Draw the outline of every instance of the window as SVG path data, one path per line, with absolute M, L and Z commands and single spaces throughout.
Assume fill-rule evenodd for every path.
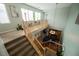
M 33 15 L 33 11 L 21 8 L 22 13 L 22 17 L 24 21 L 33 21 L 34 20 Z
M 28 18 L 29 14 L 28 16 L 28 10 L 21 8 L 22 16 L 22 17 L 24 21 L 28 21 L 29 19 Z
M 41 13 L 35 12 L 35 19 L 36 21 L 41 19 Z
M 34 21 L 35 18 L 35 22 L 36 21 L 41 19 L 41 13 L 37 12 L 34 13 L 33 11 L 22 8 L 21 9 L 22 13 L 22 17 L 24 21 Z
M 29 11 L 31 10 L 28 11 L 29 13 L 28 12 L 29 16 L 29 20 L 31 21 L 35 20 L 33 18 L 33 11 Z
M 7 15 L 6 9 L 4 4 L 0 4 L 0 22 L 1 24 L 10 23 L 9 19 Z

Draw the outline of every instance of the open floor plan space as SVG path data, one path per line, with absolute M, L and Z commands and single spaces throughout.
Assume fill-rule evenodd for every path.
M 79 50 L 78 52 L 79 48 L 79 4 L 77 3 L 0 3 L 0 56 L 79 56 Z

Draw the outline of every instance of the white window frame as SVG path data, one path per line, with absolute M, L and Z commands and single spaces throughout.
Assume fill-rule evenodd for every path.
M 29 10 L 28 9 L 29 14 L 28 12 L 29 16 L 29 20 L 32 21 L 34 21 L 33 14 L 34 16 L 33 11 Z
M 41 20 L 41 13 L 39 12 L 35 12 L 35 21 L 40 20 Z
M 22 13 L 22 17 L 24 21 L 34 21 L 34 17 L 32 16 L 34 16 L 33 11 L 22 8 L 21 9 Z M 25 14 L 24 15 L 24 13 L 25 13 Z M 32 13 L 32 14 L 31 15 L 31 13 Z

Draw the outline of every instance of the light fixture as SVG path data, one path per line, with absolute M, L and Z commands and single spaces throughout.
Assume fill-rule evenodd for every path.
M 52 34 L 55 34 L 55 31 L 52 30 L 48 33 Z

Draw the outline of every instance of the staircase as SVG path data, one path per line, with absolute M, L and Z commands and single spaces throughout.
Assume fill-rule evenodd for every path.
M 17 38 L 9 42 L 5 43 L 5 46 L 10 56 L 31 56 L 35 55 L 36 52 L 35 51 L 32 46 L 29 42 L 25 36 L 23 36 L 18 38 Z

